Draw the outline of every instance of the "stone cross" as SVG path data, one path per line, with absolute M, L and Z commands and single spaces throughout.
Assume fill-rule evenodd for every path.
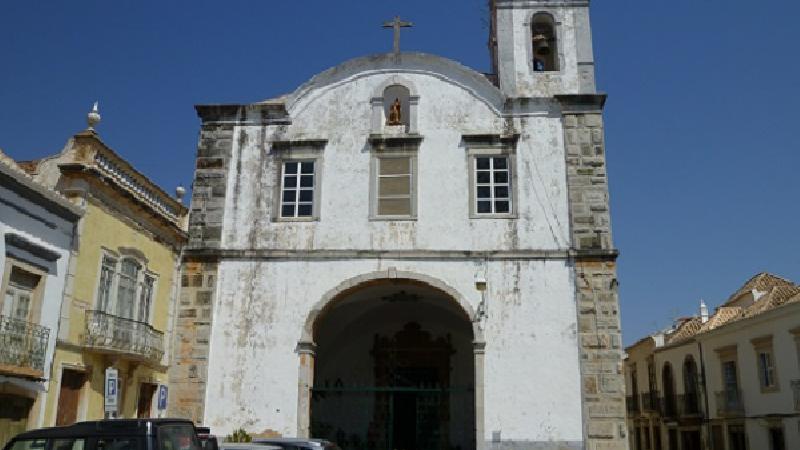
M 400 31 L 401 27 L 412 27 L 414 23 L 402 21 L 397 15 L 392 21 L 385 22 L 383 25 L 384 28 L 393 28 L 394 32 L 393 49 L 395 54 L 400 54 Z

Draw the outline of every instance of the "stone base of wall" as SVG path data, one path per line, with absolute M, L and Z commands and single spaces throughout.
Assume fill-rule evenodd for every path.
M 191 419 L 196 423 L 203 423 L 209 344 L 211 329 L 213 300 L 217 278 L 217 262 L 185 261 L 182 268 L 181 285 L 175 334 L 174 351 L 174 360 L 169 372 L 170 396 L 168 410 L 168 416 Z

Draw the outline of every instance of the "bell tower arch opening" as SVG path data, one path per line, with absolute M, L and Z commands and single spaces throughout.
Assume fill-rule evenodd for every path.
M 470 316 L 451 295 L 429 284 L 414 279 L 374 279 L 351 288 L 332 299 L 318 314 L 313 322 L 314 358 L 310 369 L 313 373 L 308 403 L 310 437 L 332 440 L 345 450 L 377 449 L 398 450 L 459 448 L 465 450 L 476 448 L 476 367 L 482 368 L 482 351 L 478 352 Z

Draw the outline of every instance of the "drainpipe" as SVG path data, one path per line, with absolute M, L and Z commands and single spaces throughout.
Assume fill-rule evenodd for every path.
M 702 344 L 698 339 L 697 343 L 700 359 L 700 368 L 701 372 L 700 377 L 701 385 L 703 392 L 703 398 L 705 413 L 706 416 L 703 421 L 705 427 L 707 448 L 711 448 L 712 436 L 710 422 L 710 413 L 708 395 L 706 380 L 706 374 L 704 354 L 703 351 Z

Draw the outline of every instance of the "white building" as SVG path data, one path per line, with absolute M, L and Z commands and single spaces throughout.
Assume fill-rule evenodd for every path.
M 674 329 L 647 337 L 628 348 L 627 368 L 628 418 L 632 449 L 643 450 L 743 450 L 750 449 L 783 450 L 800 448 L 800 288 L 790 281 L 762 272 L 749 280 L 711 315 L 702 312 L 698 316 L 681 320 Z
M 316 76 L 287 96 L 247 105 L 198 105 L 202 121 L 176 341 L 177 360 L 171 379 L 171 414 L 189 415 L 221 434 L 243 426 L 249 433 L 327 437 L 347 448 L 626 449 L 614 248 L 610 232 L 601 111 L 606 97 L 596 92 L 587 1 L 504 0 L 491 2 L 492 26 L 490 41 L 496 73 L 488 76 L 438 56 L 398 52 L 353 59 Z
M 62 301 L 76 226 L 83 212 L 64 198 L 32 180 L 12 159 L 0 152 L 0 257 L 0 286 L 3 294 L 0 298 L 0 443 L 5 443 L 17 433 L 43 425 L 45 399 L 56 340 Z

